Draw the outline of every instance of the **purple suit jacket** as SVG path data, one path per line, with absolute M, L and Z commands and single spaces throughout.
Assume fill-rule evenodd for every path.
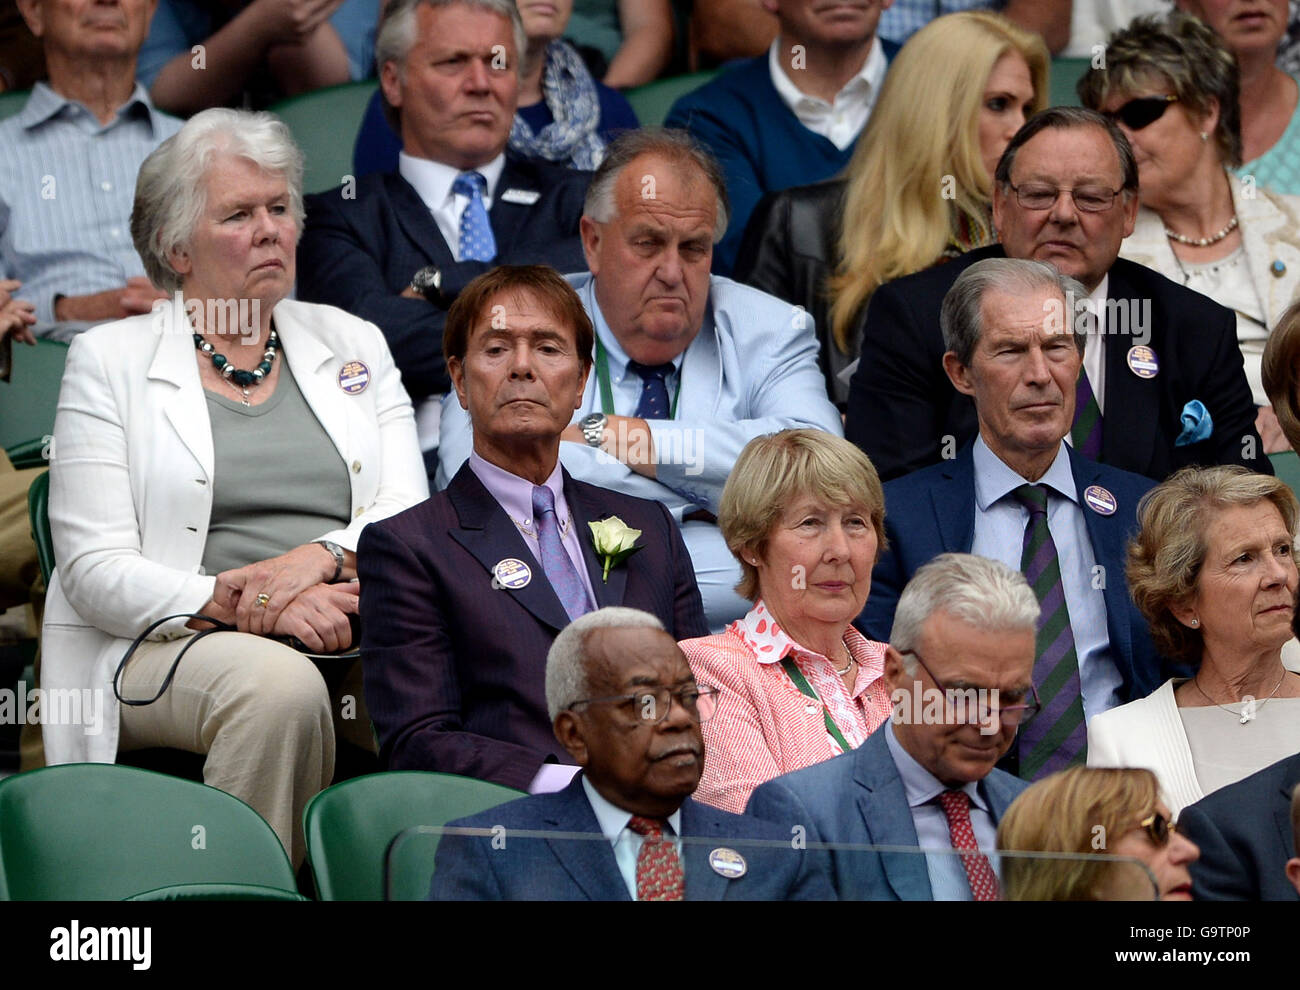
M 571 762 L 554 737 L 544 698 L 545 657 L 555 635 L 570 621 L 540 566 L 510 518 L 465 464 L 446 489 L 415 507 L 364 528 L 357 551 L 366 701 L 380 740 L 380 759 L 389 769 L 439 771 L 485 779 L 525 791 L 543 762 Z M 676 524 L 661 504 L 575 481 L 564 471 L 564 493 L 581 540 L 598 606 L 623 605 L 654 613 L 676 640 L 708 634 L 708 629 L 690 558 Z M 589 540 L 587 523 L 614 515 L 641 532 L 640 549 L 602 580 L 602 567 Z M 529 584 L 515 591 L 493 588 L 493 567 L 507 557 L 525 562 L 532 572 Z

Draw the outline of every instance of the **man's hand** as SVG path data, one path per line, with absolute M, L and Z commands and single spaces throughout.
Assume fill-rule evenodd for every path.
M 1255 426 L 1262 440 L 1265 454 L 1283 452 L 1292 449 L 1290 443 L 1283 432 L 1276 414 L 1270 406 L 1260 406 L 1257 411 Z
M 239 630 L 259 635 L 272 633 L 281 614 L 305 591 L 332 578 L 336 565 L 332 554 L 322 546 L 313 543 L 297 547 L 283 555 L 218 574 L 212 598 L 223 608 L 234 611 L 236 624 Z
M 37 341 L 28 328 L 36 322 L 34 304 L 12 298 L 11 293 L 21 287 L 21 282 L 13 279 L 0 279 L 0 339 L 10 336 L 14 339 L 32 345 Z
M 119 319 L 151 311 L 155 301 L 168 299 L 167 294 L 153 287 L 147 278 L 138 276 L 129 279 L 123 287 L 81 296 L 65 296 L 57 301 L 54 314 L 57 321 L 102 321 Z
M 266 36 L 268 41 L 291 41 L 305 38 L 330 17 L 341 5 L 344 0 L 255 0 L 254 4 L 266 18 Z
M 348 616 L 359 612 L 359 583 L 354 581 L 335 585 L 317 584 L 307 589 L 294 598 L 280 614 L 271 632 L 275 635 L 294 636 L 315 653 L 334 653 L 348 648 L 353 644 Z
M 656 467 L 653 438 L 646 421 L 640 418 L 609 415 L 602 438 L 601 450 L 620 461 L 639 474 L 652 479 L 656 478 Z M 586 445 L 586 439 L 577 424 L 571 424 L 561 433 L 561 440 Z

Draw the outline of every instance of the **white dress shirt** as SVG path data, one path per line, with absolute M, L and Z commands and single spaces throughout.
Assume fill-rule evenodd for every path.
M 619 870 L 632 900 L 637 900 L 636 881 L 636 863 L 645 837 L 627 827 L 634 814 L 611 803 L 599 793 L 584 775 L 582 785 L 604 836 L 610 841 Z M 681 854 L 681 814 L 679 809 L 666 818 L 673 835 L 672 842 L 680 858 Z
M 873 39 L 869 52 L 860 70 L 839 91 L 832 102 L 801 92 L 782 64 L 782 39 L 779 35 L 769 50 L 769 70 L 774 87 L 782 100 L 806 128 L 828 139 L 841 151 L 852 144 L 867 122 L 877 100 L 887 69 L 887 63 L 879 36 Z M 798 73 L 798 69 L 791 67 L 791 72 Z

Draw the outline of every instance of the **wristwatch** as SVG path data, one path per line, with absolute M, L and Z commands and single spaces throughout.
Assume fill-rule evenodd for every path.
M 588 445 L 594 448 L 600 448 L 604 430 L 609 418 L 602 412 L 592 412 L 578 421 L 578 425 L 581 430 Z
M 441 288 L 442 277 L 440 269 L 433 265 L 429 265 L 417 271 L 412 277 L 410 287 L 424 296 L 429 302 L 442 303 Z
M 341 576 L 345 560 L 345 553 L 342 547 L 332 541 L 324 540 L 318 540 L 313 542 L 323 547 L 333 555 L 335 562 L 335 571 L 332 577 L 328 579 L 327 583 L 331 584 L 337 582 Z

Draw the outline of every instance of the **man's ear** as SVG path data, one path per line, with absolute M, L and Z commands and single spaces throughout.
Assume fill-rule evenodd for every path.
M 958 392 L 970 396 L 974 396 L 974 387 L 971 379 L 969 367 L 963 364 L 954 352 L 948 350 L 943 357 L 943 367 L 953 386 Z
M 570 710 L 564 710 L 557 715 L 553 724 L 553 731 L 556 738 L 578 766 L 586 767 L 588 763 L 588 751 L 580 719 Z
M 44 32 L 43 17 L 43 0 L 16 0 L 16 6 L 32 34 L 39 38 L 43 37 Z
M 580 220 L 580 233 L 585 257 L 588 269 L 595 278 L 599 273 L 599 247 L 603 234 L 601 225 L 585 214 Z
M 391 106 L 400 108 L 402 104 L 402 96 L 401 69 L 397 63 L 391 60 L 384 62 L 380 72 L 379 79 L 384 98 Z
M 469 408 L 464 378 L 464 368 L 462 360 L 453 356 L 448 358 L 446 363 L 448 374 L 451 380 L 461 407 L 468 412 Z
M 883 672 L 885 682 L 897 688 L 906 677 L 903 658 L 900 652 L 891 645 L 887 645 Z
M 1286 875 L 1299 894 L 1300 892 L 1300 857 L 1294 857 L 1287 861 L 1285 865 Z

